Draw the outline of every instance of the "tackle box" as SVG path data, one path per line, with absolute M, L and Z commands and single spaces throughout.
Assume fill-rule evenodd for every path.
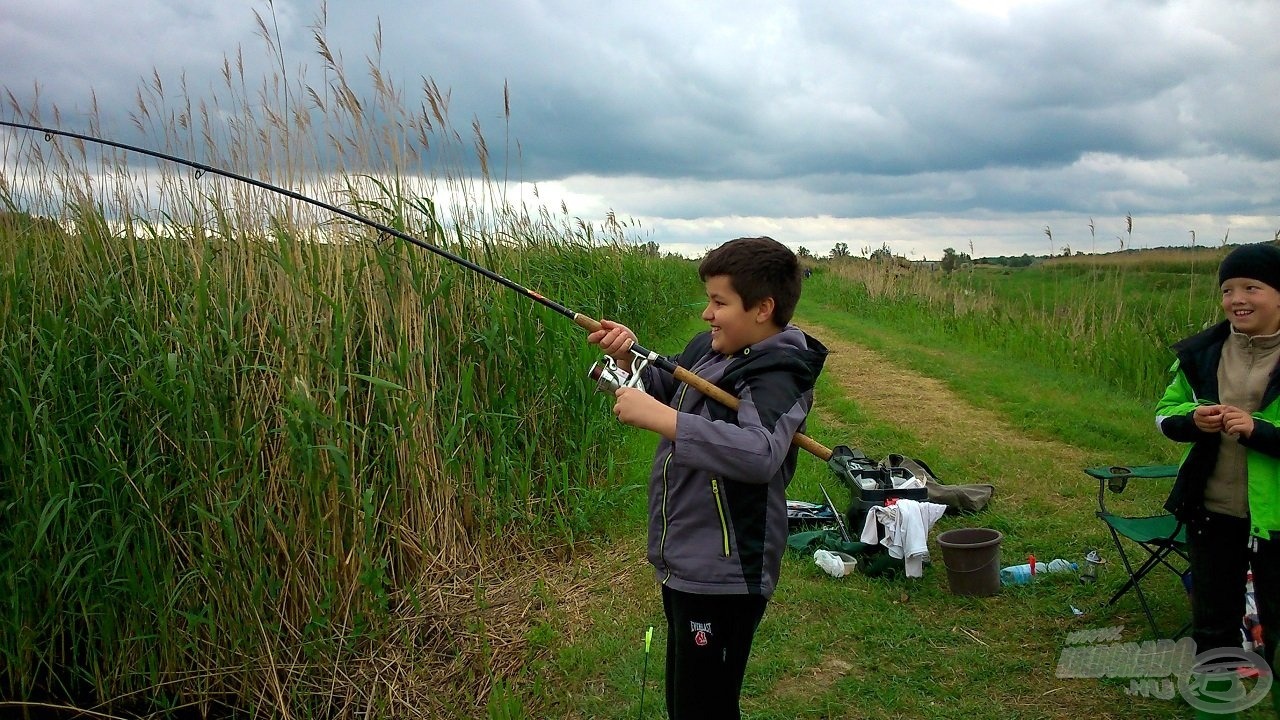
M 890 498 L 928 501 L 928 489 L 923 484 L 925 478 L 918 478 L 907 468 L 887 465 L 870 460 L 861 451 L 838 445 L 832 450 L 834 458 L 849 469 L 846 484 L 850 485 L 851 501 L 846 514 L 847 527 L 851 536 L 855 538 L 861 534 L 867 513 L 872 507 L 884 505 Z M 904 488 L 898 486 L 913 479 L 919 480 L 921 486 Z

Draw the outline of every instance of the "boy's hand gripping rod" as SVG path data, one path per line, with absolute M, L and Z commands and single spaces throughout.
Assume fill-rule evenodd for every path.
M 734 410 L 739 406 L 738 398 L 692 372 L 634 342 L 626 349 L 634 356 L 630 373 L 620 370 L 612 358 L 606 356 L 603 365 L 599 363 L 592 367 L 589 376 L 603 388 L 612 389 L 625 386 L 638 387 L 641 373 L 645 366 L 653 365 L 670 374 L 678 381 L 683 382 L 708 397 Z M 831 461 L 832 451 L 811 438 L 801 433 L 795 433 L 791 443 L 825 461 Z M 590 333 L 601 329 L 601 324 L 596 320 L 579 313 L 573 313 L 572 321 Z
M 1 120 L 0 126 L 39 132 L 50 142 L 57 135 L 149 156 L 193 168 L 200 173 L 209 173 L 241 182 L 318 207 L 414 245 L 469 269 L 522 295 L 568 318 L 588 332 L 594 332 L 602 327 L 598 321 L 576 312 L 484 267 L 442 248 L 381 223 L 327 202 L 253 178 L 174 155 L 71 131 Z M 629 350 L 642 362 L 654 365 L 713 399 L 736 411 L 738 399 L 695 374 L 634 343 Z M 797 433 L 792 440 L 794 444 L 825 461 L 831 461 L 832 451 L 803 434 Z M 634 377 L 639 378 L 639 368 L 633 365 Z

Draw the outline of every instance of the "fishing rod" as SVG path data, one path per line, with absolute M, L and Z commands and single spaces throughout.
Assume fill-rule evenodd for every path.
M 566 317 L 589 333 L 602 329 L 600 322 L 586 315 L 577 312 L 495 272 L 447 250 L 384 224 L 332 204 L 264 181 L 196 161 L 149 149 L 81 133 L 29 124 L 0 120 L 1 126 L 43 133 L 47 142 L 57 135 L 153 157 L 240 182 L 318 207 L 414 245 L 462 266 Z M 659 368 L 707 396 L 734 410 L 738 409 L 738 398 L 670 360 L 633 342 L 628 349 L 634 357 L 630 373 L 624 370 L 611 358 L 606 357 L 591 368 L 588 376 L 597 382 L 599 388 L 606 391 L 624 387 L 638 387 L 642 370 L 649 365 Z M 792 443 L 825 461 L 831 461 L 832 451 L 804 434 L 796 433 Z

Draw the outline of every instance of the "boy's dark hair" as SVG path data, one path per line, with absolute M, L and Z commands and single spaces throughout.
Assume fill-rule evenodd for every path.
M 745 308 L 750 309 L 766 298 L 772 297 L 775 304 L 772 319 L 779 328 L 786 327 L 793 315 L 801 293 L 801 268 L 797 257 L 790 249 L 770 237 L 744 237 L 729 241 L 709 252 L 699 266 L 699 276 L 705 282 L 708 278 L 719 275 L 728 276 L 735 292 L 741 296 Z

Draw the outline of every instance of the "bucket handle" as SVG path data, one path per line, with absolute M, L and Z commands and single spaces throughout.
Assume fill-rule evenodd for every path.
M 968 573 L 975 572 L 987 569 L 989 567 L 997 561 L 996 557 L 989 558 L 989 561 L 978 567 L 966 570 L 956 569 L 949 566 L 946 561 L 944 556 L 943 565 L 948 572 L 963 573 Z

